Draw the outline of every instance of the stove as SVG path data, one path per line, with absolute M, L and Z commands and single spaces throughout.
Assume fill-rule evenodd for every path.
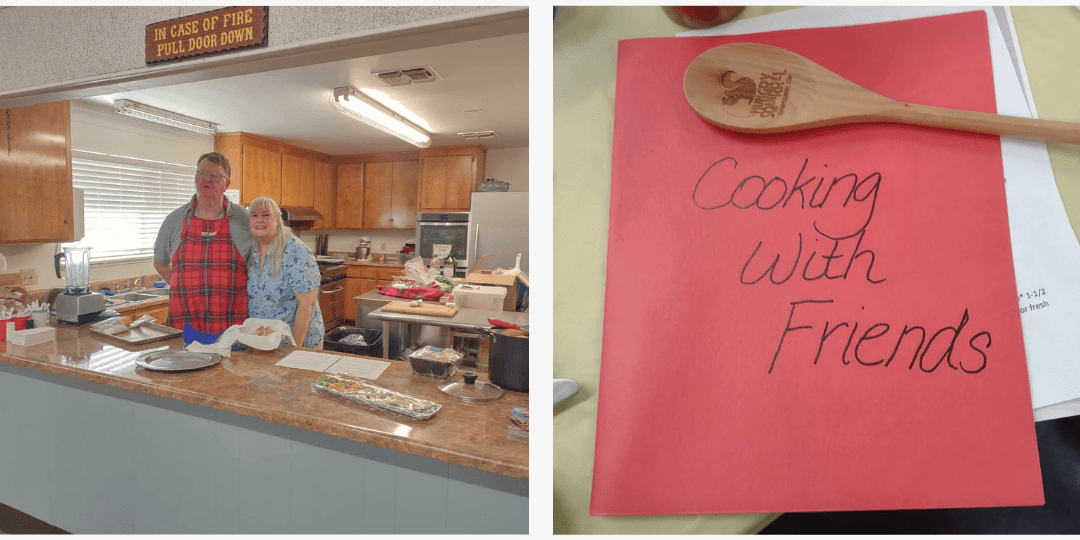
M 346 279 L 347 265 L 336 263 L 326 263 L 317 261 L 321 276 L 321 284 L 325 285 L 329 283 Z
M 343 325 L 346 306 L 345 282 L 347 270 L 347 266 L 338 262 L 327 262 L 317 261 L 321 277 L 319 291 L 319 304 L 324 320 L 324 329 L 328 330 Z

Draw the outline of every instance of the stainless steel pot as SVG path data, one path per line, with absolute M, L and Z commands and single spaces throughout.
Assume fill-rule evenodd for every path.
M 480 329 L 491 341 L 488 374 L 491 382 L 505 389 L 523 392 L 528 392 L 529 382 L 529 336 L 511 336 L 485 329 Z

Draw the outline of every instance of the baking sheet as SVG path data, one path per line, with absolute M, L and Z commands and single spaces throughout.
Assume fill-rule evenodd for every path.
M 129 331 L 119 334 L 108 334 L 91 329 L 92 333 L 125 343 L 136 345 L 175 338 L 183 334 L 182 330 L 154 323 L 145 323 Z

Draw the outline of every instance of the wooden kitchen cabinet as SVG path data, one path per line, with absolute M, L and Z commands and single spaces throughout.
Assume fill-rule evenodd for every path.
M 364 177 L 364 165 L 356 163 L 338 165 L 337 172 L 336 200 L 334 216 L 335 229 L 363 229 Z
M 404 229 L 415 229 L 418 205 L 419 169 L 420 165 L 418 160 L 413 161 L 395 162 L 393 167 L 392 202 L 390 211 L 391 215 L 391 221 L 393 228 Z
M 313 206 L 318 213 L 323 216 L 323 220 L 315 220 L 311 230 L 325 230 L 334 228 L 335 193 L 334 166 L 330 164 L 316 161 L 314 165 L 313 194 Z
M 282 206 L 299 207 L 314 207 L 314 193 L 315 161 L 289 154 L 281 154 L 281 200 L 279 201 Z
M 399 266 L 395 267 L 377 267 L 377 277 L 376 284 L 378 285 L 387 286 L 392 284 L 395 276 L 404 276 L 404 266 Z
M 251 145 L 246 145 L 243 149 L 243 186 L 241 192 L 241 201 L 242 205 L 248 205 L 256 198 L 260 196 L 268 196 L 275 200 L 280 206 L 282 202 L 281 192 L 282 178 L 282 162 L 281 153 Z
M 330 211 L 319 210 L 324 216 L 332 215 L 333 193 L 333 165 L 331 156 L 292 146 L 270 139 L 242 132 L 218 133 L 215 137 L 215 151 L 222 154 L 229 160 L 231 168 L 230 189 L 240 189 L 240 203 L 247 206 L 258 196 L 270 196 L 281 206 L 316 207 L 316 188 L 326 188 L 326 180 L 329 179 L 331 194 L 320 199 L 320 205 L 330 205 Z M 332 228 L 334 221 L 324 219 L 321 228 Z
M 149 315 L 155 318 L 155 322 L 162 325 L 166 324 L 169 308 L 168 302 L 164 303 L 165 304 L 142 307 L 122 304 L 111 308 L 118 312 L 121 316 L 128 317 L 133 321 L 145 315 Z
M 70 102 L 64 101 L 0 110 L 0 193 L 4 194 L 0 199 L 0 243 L 61 242 L 74 240 L 74 222 L 70 122 Z
M 392 198 L 393 162 L 382 162 L 364 164 L 364 171 L 363 228 L 368 229 L 386 229 L 391 228 L 391 206 Z
M 364 293 L 360 290 L 362 285 L 360 278 L 351 278 L 347 277 L 345 281 L 345 301 L 346 307 L 344 313 L 344 319 L 350 323 L 356 323 L 355 297 Z
M 373 162 L 364 165 L 364 198 L 363 229 L 414 229 L 415 224 L 419 165 L 418 161 L 402 161 L 398 162 Z
M 421 154 L 418 189 L 419 193 L 418 211 L 468 211 L 471 205 L 471 195 L 482 180 L 484 173 L 485 151 L 479 147 L 466 146 L 431 149 Z
M 360 280 L 359 294 L 364 294 L 368 292 L 376 290 L 377 281 L 374 279 L 365 279 Z

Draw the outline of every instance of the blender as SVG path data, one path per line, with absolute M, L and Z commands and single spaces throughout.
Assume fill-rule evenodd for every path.
M 61 277 L 60 270 L 60 258 L 65 258 L 67 284 L 63 292 L 57 295 L 54 305 L 58 321 L 75 324 L 82 324 L 95 321 L 100 313 L 105 310 L 104 295 L 90 291 L 89 282 L 89 247 L 64 247 L 63 252 L 55 255 L 55 267 L 57 279 Z

